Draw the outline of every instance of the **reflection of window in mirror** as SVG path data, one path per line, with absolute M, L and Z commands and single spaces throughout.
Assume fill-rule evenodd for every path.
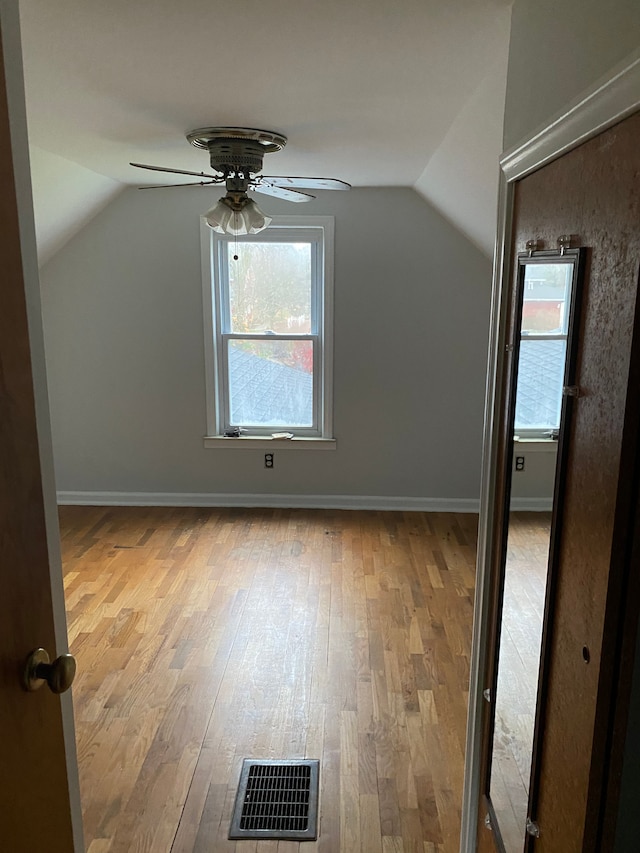
M 517 385 L 518 389 L 515 417 L 515 432 L 518 436 L 530 438 L 556 437 L 559 430 L 565 360 L 566 354 L 571 286 L 573 268 L 571 264 L 528 264 L 525 270 L 522 311 L 521 334 Z

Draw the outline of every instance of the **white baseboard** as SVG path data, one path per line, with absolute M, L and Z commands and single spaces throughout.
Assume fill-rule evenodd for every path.
M 551 512 L 553 500 L 551 497 L 545 498 L 517 497 L 512 497 L 510 503 L 511 509 L 515 511 L 530 511 Z
M 254 507 L 332 509 L 449 512 L 478 513 L 479 499 L 403 497 L 352 495 L 317 495 L 198 493 L 116 492 L 59 491 L 57 502 L 61 505 L 129 506 L 181 506 L 204 507 Z

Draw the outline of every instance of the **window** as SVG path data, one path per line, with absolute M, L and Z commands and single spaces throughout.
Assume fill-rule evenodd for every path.
M 238 238 L 220 235 L 203 225 L 206 354 L 207 368 L 208 436 L 222 435 L 240 427 L 249 436 L 270 436 L 275 432 L 291 431 L 297 437 L 331 438 L 332 275 L 333 217 L 274 217 L 272 224 L 259 234 Z
M 520 437 L 552 436 L 559 430 L 566 354 L 572 277 L 573 268 L 571 264 L 528 264 L 524 282 L 521 332 L 518 367 L 515 430 Z

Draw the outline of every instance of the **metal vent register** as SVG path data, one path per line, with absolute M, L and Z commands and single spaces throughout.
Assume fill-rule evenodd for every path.
M 228 839 L 246 839 L 275 838 L 291 840 L 316 840 L 317 831 L 319 761 L 315 760 L 262 760 L 244 759 Z

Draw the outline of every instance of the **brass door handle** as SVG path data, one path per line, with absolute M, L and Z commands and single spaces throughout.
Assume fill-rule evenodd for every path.
M 26 690 L 31 691 L 38 690 L 45 682 L 53 693 L 60 694 L 68 690 L 72 685 L 76 671 L 76 660 L 71 654 L 63 654 L 51 662 L 48 653 L 43 648 L 38 648 L 29 655 L 25 664 L 23 676 L 23 684 Z

